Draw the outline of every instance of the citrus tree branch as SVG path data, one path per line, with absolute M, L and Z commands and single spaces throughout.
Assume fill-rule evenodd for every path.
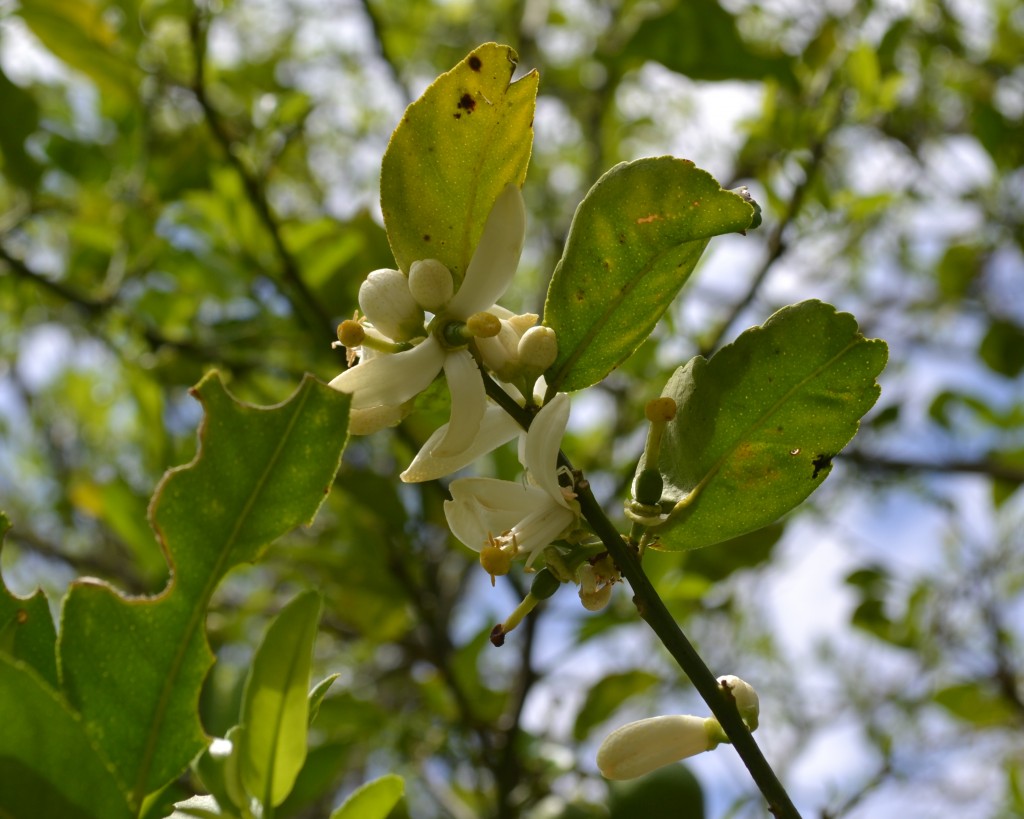
M 602 542 L 633 591 L 633 601 L 641 617 L 647 623 L 700 694 L 736 750 L 768 804 L 771 813 L 780 819 L 799 819 L 799 813 L 741 718 L 732 698 L 720 685 L 672 616 L 644 571 L 637 552 L 616 529 L 593 494 L 588 482 L 580 474 L 575 485 L 578 501 L 584 518 Z M 488 376 L 483 375 L 488 395 L 525 429 L 529 428 L 534 415 L 521 407 Z M 560 451 L 559 464 L 572 469 L 569 459 Z

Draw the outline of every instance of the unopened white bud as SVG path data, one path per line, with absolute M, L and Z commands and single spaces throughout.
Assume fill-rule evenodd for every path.
M 642 776 L 660 767 L 703 752 L 712 748 L 717 744 L 711 737 L 718 724 L 706 725 L 709 721 L 699 717 L 687 715 L 671 715 L 656 717 L 633 722 L 616 729 L 604 741 L 597 752 L 597 765 L 603 775 L 611 780 L 626 780 Z
M 395 341 L 405 341 L 423 333 L 424 313 L 410 293 L 408 281 L 399 270 L 381 269 L 370 273 L 360 287 L 358 299 L 360 308 L 372 325 L 387 337 Z
M 759 711 L 759 698 L 754 688 L 748 683 L 734 675 L 726 675 L 717 679 L 720 686 L 729 690 L 735 702 L 741 718 L 751 732 L 758 727 Z
M 549 368 L 555 361 L 558 351 L 556 334 L 553 328 L 541 325 L 532 327 L 523 334 L 518 344 L 518 356 L 521 367 L 532 373 L 540 374 Z
M 449 269 L 440 261 L 432 259 L 414 261 L 410 267 L 408 279 L 408 289 L 413 299 L 426 311 L 437 313 L 450 301 L 454 293 L 454 283 Z

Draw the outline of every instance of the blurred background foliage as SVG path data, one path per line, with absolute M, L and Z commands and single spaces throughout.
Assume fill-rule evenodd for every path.
M 766 213 L 762 229 L 718 240 L 667 320 L 627 366 L 577 400 L 567 450 L 615 511 L 643 446 L 642 405 L 690 355 L 710 353 L 784 304 L 809 297 L 830 300 L 891 346 L 881 402 L 822 490 L 786 521 L 725 545 L 645 560 L 660 590 L 715 672 L 740 674 L 762 693 L 762 746 L 806 814 L 826 817 L 948 816 L 1004 817 L 1024 815 L 1024 304 L 1024 11 L 1014 0 L 661 0 L 440 0 L 394 3 L 377 0 L 23 0 L 0 3 L 0 500 L 14 525 L 2 557 L 7 584 L 23 593 L 40 584 L 55 604 L 73 576 L 98 575 L 135 594 L 158 591 L 168 574 L 145 520 L 148 497 L 163 471 L 193 457 L 199 408 L 187 391 L 209 368 L 220 369 L 237 397 L 265 405 L 286 398 L 307 370 L 329 380 L 344 364 L 330 346 L 336 322 L 351 315 L 362 276 L 392 262 L 376 204 L 380 157 L 405 105 L 478 43 L 494 40 L 518 49 L 521 69 L 541 71 L 533 163 L 527 179 L 529 242 L 512 307 L 539 310 L 576 204 L 601 173 L 619 160 L 670 153 L 692 159 L 729 187 L 747 183 Z M 606 612 L 590 616 L 565 589 L 496 650 L 486 635 L 512 608 L 529 580 L 514 575 L 492 590 L 472 555 L 446 533 L 443 485 L 400 486 L 394 477 L 447 412 L 439 389 L 397 431 L 352 441 L 336 487 L 314 526 L 276 543 L 265 562 L 232 575 L 218 593 L 207 625 L 219 659 L 202 699 L 208 732 L 223 734 L 236 712 L 247 663 L 269 616 L 299 589 L 318 587 L 327 598 L 317 655 L 322 672 L 343 674 L 320 710 L 309 760 L 281 816 L 323 816 L 339 794 L 386 770 L 406 776 L 410 816 L 647 817 L 666 800 L 686 816 L 763 816 L 760 800 L 729 748 L 610 795 L 592 760 L 605 730 L 629 718 L 703 709 L 619 592 Z M 490 459 L 493 475 L 515 476 L 515 454 L 504 450 Z

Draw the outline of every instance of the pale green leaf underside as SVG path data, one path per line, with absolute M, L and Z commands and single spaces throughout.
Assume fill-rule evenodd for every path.
M 133 815 L 118 784 L 93 745 L 81 721 L 39 675 L 25 664 L 0 654 L 0 815 L 6 819 L 39 819 L 44 816 L 65 819 L 126 819 Z
M 544 323 L 557 331 L 559 355 L 545 376 L 552 392 L 578 390 L 596 383 L 628 358 L 647 337 L 693 271 L 711 236 L 744 230 L 751 225 L 754 208 L 739 195 L 722 190 L 715 179 L 688 161 L 669 156 L 626 162 L 611 169 L 593 186 L 576 211 L 564 252 L 550 283 L 544 310 Z
M 674 398 L 679 412 L 666 431 L 658 466 L 666 482 L 662 502 L 675 504 L 667 522 L 651 531 L 660 537 L 659 547 L 668 550 L 690 549 L 717 543 L 768 524 L 803 501 L 828 476 L 833 458 L 855 435 L 861 417 L 876 401 L 880 391 L 875 379 L 886 364 L 887 348 L 883 341 L 863 338 L 853 317 L 819 301 L 809 301 L 777 311 L 763 326 L 751 328 L 709 360 L 697 357 L 675 372 L 662 394 Z
M 523 185 L 532 149 L 532 126 L 538 82 L 536 71 L 510 83 L 518 58 L 510 47 L 488 43 L 478 47 L 455 67 L 438 78 L 407 110 L 392 136 L 382 162 L 381 183 L 381 205 L 388 236 L 398 267 L 407 273 L 413 261 L 431 258 L 443 262 L 460 283 L 480 237 L 485 220 L 500 192 L 509 184 Z
M 266 409 L 239 404 L 227 392 L 215 373 L 205 378 L 193 391 L 206 408 L 197 458 L 190 465 L 169 471 L 155 493 L 149 514 L 172 570 L 170 586 L 157 597 L 126 598 L 104 583 L 81 581 L 73 584 L 64 602 L 59 646 L 63 686 L 70 703 L 81 711 L 89 731 L 113 765 L 136 806 L 142 798 L 178 775 L 207 741 L 198 718 L 199 689 L 213 659 L 203 630 L 210 596 L 227 571 L 240 563 L 256 560 L 271 541 L 297 525 L 311 521 L 330 488 L 345 444 L 349 398 L 308 376 L 288 402 Z
M 313 649 L 321 610 L 321 597 L 311 590 L 299 596 L 285 607 L 270 626 L 252 662 L 242 702 L 240 743 L 242 780 L 248 792 L 259 798 L 264 806 L 278 806 L 287 797 L 306 758 L 309 705 L 308 693 Z
M 387 774 L 377 779 L 363 785 L 351 794 L 345 802 L 331 814 L 330 819 L 385 819 L 404 795 L 404 781 L 399 775 Z

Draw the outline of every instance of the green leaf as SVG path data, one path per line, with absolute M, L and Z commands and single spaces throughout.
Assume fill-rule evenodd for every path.
M 330 675 L 315 686 L 310 692 L 308 697 L 309 707 L 309 716 L 308 720 L 311 725 L 319 712 L 320 706 L 329 689 L 337 679 L 341 676 L 338 672 Z
M 937 692 L 934 696 L 935 701 L 959 718 L 966 721 L 979 728 L 1011 725 L 1018 713 L 1013 704 L 993 691 L 990 683 L 968 682 L 947 687 Z
M 286 403 L 267 409 L 242 405 L 230 397 L 217 374 L 211 374 L 193 390 L 207 411 L 200 432 L 200 453 L 190 465 L 169 471 L 157 489 L 150 510 L 151 523 L 174 571 L 167 589 L 155 597 L 126 598 L 104 583 L 84 580 L 73 584 L 64 602 L 59 648 L 65 691 L 138 806 L 144 796 L 178 775 L 207 741 L 197 714 L 199 690 L 213 659 L 203 629 L 210 596 L 228 570 L 240 563 L 257 560 L 271 541 L 299 524 L 310 522 L 331 487 L 346 440 L 348 397 L 309 377 Z
M 575 721 L 573 732 L 574 738 L 578 741 L 584 740 L 595 727 L 607 719 L 630 697 L 648 690 L 661 679 L 656 675 L 646 671 L 636 669 L 625 672 L 607 675 L 591 687 Z
M 774 77 L 787 84 L 793 84 L 792 59 L 777 51 L 773 53 L 753 43 L 748 43 L 740 36 L 735 19 L 717 0 L 685 0 L 673 3 L 666 13 L 645 19 L 623 50 L 622 55 L 628 65 L 656 60 L 668 68 L 695 80 L 753 80 L 762 82 L 768 77 Z
M 1024 371 L 1024 328 L 1008 321 L 996 320 L 990 326 L 979 346 L 979 356 L 993 371 L 1009 378 L 1014 378 Z
M 28 91 L 10 81 L 6 74 L 0 69 L 0 110 L 4 111 L 4 122 L 0 130 L 0 159 L 4 176 L 13 183 L 24 188 L 35 188 L 42 174 L 42 166 L 25 150 L 25 140 L 38 128 L 39 108 L 34 96 Z
M 750 329 L 708 361 L 698 356 L 675 372 L 662 394 L 674 398 L 679 412 L 666 428 L 658 465 L 665 482 L 662 503 L 674 504 L 666 522 L 650 530 L 660 536 L 660 548 L 671 550 L 693 549 L 725 540 L 767 525 L 802 502 L 829 474 L 833 457 L 854 437 L 862 415 L 876 402 L 880 390 L 875 380 L 887 361 L 885 342 L 863 338 L 854 317 L 818 301 L 809 301 L 777 311 L 763 326 Z
M 36 36 L 56 57 L 90 77 L 105 94 L 126 103 L 134 99 L 137 81 L 142 78 L 124 34 L 132 30 L 129 24 L 120 33 L 112 23 L 113 18 L 106 11 L 105 5 L 92 0 L 33 0 L 21 6 L 19 13 Z
M 117 819 L 133 815 L 118 784 L 94 746 L 80 720 L 54 690 L 30 666 L 0 654 L 0 743 L 0 815 L 8 819 L 40 819 L 45 816 L 66 819 Z
M 243 696 L 239 742 L 242 780 L 248 792 L 266 808 L 279 805 L 287 797 L 306 758 L 309 705 L 308 695 L 313 650 L 323 601 L 317 592 L 309 591 L 298 596 L 283 609 L 268 629 L 252 663 Z
M 446 265 L 458 284 L 479 241 L 485 221 L 499 193 L 509 184 L 523 184 L 532 149 L 532 125 L 538 82 L 536 71 L 510 84 L 519 57 L 510 47 L 489 43 L 479 46 L 455 67 L 438 78 L 408 109 L 393 135 L 383 159 L 381 177 L 381 205 L 388 237 L 399 268 L 407 273 L 412 262 L 433 257 Z
M 25 662 L 41 675 L 46 682 L 55 687 L 58 683 L 56 660 L 56 631 L 45 595 L 40 589 L 27 598 L 18 597 L 8 590 L 0 572 L 0 652 Z M 0 552 L 4 537 L 11 526 L 5 514 L 0 511 Z
M 387 774 L 361 786 L 348 797 L 343 804 L 330 815 L 330 819 L 385 819 L 402 798 L 404 794 L 404 781 L 399 775 Z
M 705 816 L 703 791 L 697 779 L 685 765 L 674 764 L 662 768 L 635 780 L 612 783 L 609 802 L 609 819 L 635 819 L 639 817 L 646 819 L 701 819 Z
M 606 173 L 586 195 L 574 216 L 564 253 L 553 274 L 544 308 L 544 323 L 557 331 L 559 354 L 546 376 L 550 391 L 576 391 L 602 380 L 611 370 L 625 361 L 645 340 L 694 269 L 711 236 L 744 230 L 751 226 L 755 208 L 742 197 L 723 190 L 711 176 L 688 161 L 668 156 L 619 164 Z

